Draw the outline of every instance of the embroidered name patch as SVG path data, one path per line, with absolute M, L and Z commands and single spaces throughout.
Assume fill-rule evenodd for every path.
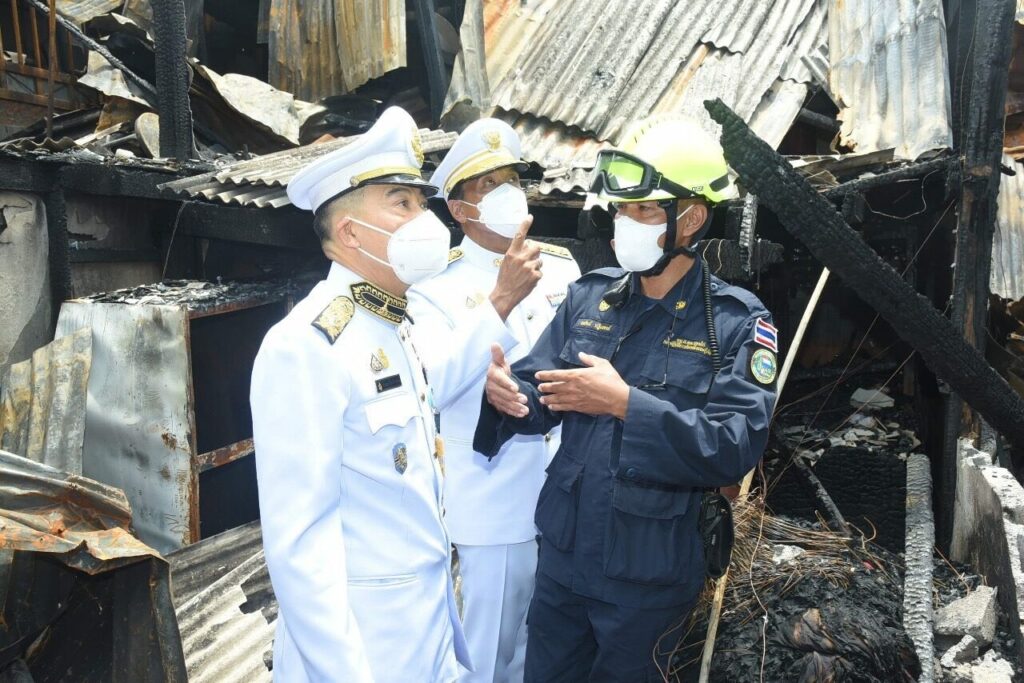
M 691 340 L 679 338 L 663 339 L 663 345 L 672 349 L 688 351 L 699 353 L 707 356 L 711 356 L 711 352 L 706 342 L 702 340 Z
M 577 321 L 575 326 L 578 328 L 591 329 L 600 332 L 610 332 L 614 329 L 614 325 L 597 321 L 590 319 L 582 319 Z
M 376 389 L 378 393 L 401 387 L 402 383 L 400 375 L 393 375 L 382 378 L 375 381 Z
M 777 329 L 763 318 L 759 318 L 755 323 L 754 338 L 755 343 L 762 345 L 774 353 L 778 353 L 777 336 Z

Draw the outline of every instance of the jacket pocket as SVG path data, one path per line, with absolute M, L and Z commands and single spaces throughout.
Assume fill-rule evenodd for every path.
M 547 469 L 548 475 L 540 491 L 535 516 L 535 523 L 543 538 L 559 550 L 567 552 L 573 550 L 575 537 L 579 492 L 579 480 L 584 464 L 556 456 Z
M 420 414 L 418 404 L 414 395 L 406 390 L 366 402 L 364 410 L 370 433 L 375 434 L 386 425 L 403 427 L 414 417 Z
M 613 480 L 610 520 L 604 547 L 604 571 L 608 578 L 644 584 L 673 585 L 688 581 L 687 575 L 700 560 L 697 544 L 698 536 L 695 516 L 690 513 L 694 496 L 689 490 L 675 491 L 649 487 Z

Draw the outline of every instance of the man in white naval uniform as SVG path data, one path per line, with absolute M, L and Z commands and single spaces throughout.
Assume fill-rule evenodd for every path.
M 483 374 L 451 404 L 441 411 L 441 425 L 447 445 L 445 493 L 446 521 L 457 550 L 462 581 L 463 621 L 475 672 L 462 671 L 461 683 L 522 681 L 526 639 L 526 615 L 532 594 L 537 557 L 534 511 L 547 466 L 559 446 L 558 431 L 546 435 L 513 437 L 493 460 L 474 452 L 472 446 L 484 381 Z M 446 271 L 413 287 L 409 293 L 410 310 L 419 327 L 428 330 L 431 344 L 421 351 L 431 357 L 449 352 L 447 338 L 472 323 L 492 286 L 519 224 L 529 216 L 525 196 L 519 186 L 518 171 L 523 169 L 518 136 L 505 122 L 487 118 L 467 126 L 429 181 L 442 189 L 452 215 L 466 233 L 461 245 L 452 251 Z M 567 250 L 542 244 L 543 277 L 537 287 L 513 311 L 506 321 L 515 338 L 513 345 L 481 335 L 476 353 L 495 342 L 501 343 L 510 364 L 527 354 L 565 296 L 568 284 L 580 276 L 579 268 Z
M 512 258 L 478 313 L 451 341 L 452 356 L 424 366 L 416 350 L 426 345 L 406 313 L 405 291 L 410 284 L 444 269 L 448 256 L 449 232 L 425 206 L 425 197 L 437 190 L 420 179 L 422 153 L 415 124 L 405 111 L 391 107 L 361 139 L 314 162 L 290 181 L 287 194 L 295 206 L 315 211 L 315 227 L 331 265 L 329 274 L 265 337 L 252 372 L 251 401 L 264 550 L 279 608 L 273 666 L 276 682 L 336 681 L 350 683 L 455 681 L 459 662 L 471 667 L 454 599 L 450 570 L 450 541 L 442 519 L 442 445 L 436 427 L 436 408 L 446 395 L 457 395 L 488 366 L 489 350 L 474 341 L 479 336 L 509 344 L 513 339 L 503 320 L 539 279 L 539 253 L 519 233 Z

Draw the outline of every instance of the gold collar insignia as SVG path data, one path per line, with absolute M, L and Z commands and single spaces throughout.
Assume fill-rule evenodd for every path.
M 351 290 L 356 304 L 385 321 L 398 325 L 404 320 L 406 314 L 407 302 L 405 298 L 395 296 L 367 282 L 360 282 L 351 285 Z

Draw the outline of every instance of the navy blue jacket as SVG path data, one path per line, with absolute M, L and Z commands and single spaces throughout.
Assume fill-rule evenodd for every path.
M 702 488 L 735 484 L 757 463 L 764 449 L 775 398 L 775 358 L 771 328 L 756 325 L 759 317 L 770 323 L 770 315 L 753 293 L 711 277 L 710 293 L 722 364 L 717 376 L 713 375 L 701 283 L 703 276 L 699 261 L 662 300 L 644 297 L 635 274 L 619 305 L 609 305 L 606 294 L 626 272 L 615 267 L 592 271 L 569 287 L 567 297 L 529 355 L 513 366 L 513 374 L 528 401 L 529 415 L 516 419 L 497 412 L 484 400 L 474 442 L 475 450 L 491 457 L 512 434 L 544 434 L 561 421 L 563 443 L 548 468 L 534 517 L 542 538 L 538 570 L 581 595 L 624 606 L 640 608 L 673 606 L 691 602 L 703 584 L 703 553 L 696 521 Z M 608 359 L 630 388 L 626 419 L 577 413 L 554 413 L 540 404 L 535 371 L 580 367 L 580 351 Z

